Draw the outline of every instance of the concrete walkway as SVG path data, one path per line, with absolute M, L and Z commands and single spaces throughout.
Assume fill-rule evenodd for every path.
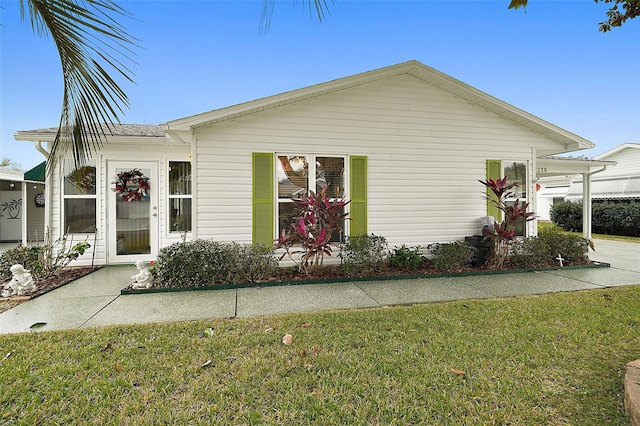
M 179 321 L 231 317 L 245 317 L 313 311 L 376 307 L 388 305 L 423 303 L 464 299 L 491 298 L 601 288 L 626 285 L 640 285 L 640 244 L 596 240 L 596 252 L 590 254 L 591 259 L 612 264 L 610 268 L 585 269 L 479 276 L 322 284 L 225 290 L 133 295 L 120 296 L 120 291 L 137 271 L 133 266 L 109 266 L 0 314 L 0 333 L 28 332 L 34 323 L 47 323 L 37 329 L 43 331 L 125 324 Z

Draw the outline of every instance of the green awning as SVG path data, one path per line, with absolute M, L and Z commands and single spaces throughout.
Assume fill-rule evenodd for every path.
M 24 181 L 33 181 L 44 182 L 45 180 L 46 166 L 46 162 L 43 162 L 28 171 L 24 173 Z

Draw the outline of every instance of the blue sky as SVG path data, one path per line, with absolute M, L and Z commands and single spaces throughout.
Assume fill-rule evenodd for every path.
M 598 32 L 598 22 L 603 21 L 608 5 L 586 0 L 564 1 L 530 0 L 527 10 L 507 10 L 509 0 L 481 1 L 359 1 L 337 0 L 323 23 L 317 23 L 299 3 L 296 9 L 290 1 L 277 0 L 269 34 L 259 32 L 262 1 L 187 1 L 138 0 L 118 2 L 136 17 L 122 20 L 129 32 L 141 40 L 133 68 L 136 85 L 122 83 L 132 105 L 122 118 L 123 123 L 155 124 L 414 59 L 594 142 L 597 148 L 579 153 L 594 156 L 623 143 L 640 141 L 640 19 L 605 34 Z M 20 22 L 18 0 L 3 0 L 0 21 L 1 54 L 0 77 L 0 156 L 16 160 L 26 171 L 44 159 L 30 143 L 14 141 L 15 131 L 57 126 L 59 120 L 62 88 L 58 58 L 52 41 L 32 35 L 29 25 Z

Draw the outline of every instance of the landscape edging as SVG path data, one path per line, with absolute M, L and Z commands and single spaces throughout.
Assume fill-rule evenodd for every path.
M 567 266 L 560 268 L 556 267 L 509 270 L 494 270 L 428 274 L 418 274 L 396 275 L 373 277 L 351 277 L 303 280 L 277 281 L 254 282 L 246 283 L 217 285 L 193 287 L 165 288 L 133 289 L 122 289 L 120 293 L 122 295 L 164 293 L 211 290 L 220 290 L 263 287 L 300 285 L 335 283 L 373 281 L 384 281 L 425 278 L 462 277 L 468 276 L 491 275 L 498 275 L 516 273 L 523 273 L 596 268 L 606 268 L 610 267 L 610 263 L 600 262 L 594 262 L 587 265 L 581 265 Z

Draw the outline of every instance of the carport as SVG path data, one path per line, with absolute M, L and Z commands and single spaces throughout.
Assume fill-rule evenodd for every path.
M 537 159 L 536 166 L 536 177 L 539 178 L 545 177 L 582 175 L 583 226 L 583 236 L 590 239 L 592 234 L 592 208 L 591 185 L 591 177 L 595 174 L 602 172 L 609 166 L 615 165 L 616 161 L 608 161 L 555 157 L 543 157 Z

